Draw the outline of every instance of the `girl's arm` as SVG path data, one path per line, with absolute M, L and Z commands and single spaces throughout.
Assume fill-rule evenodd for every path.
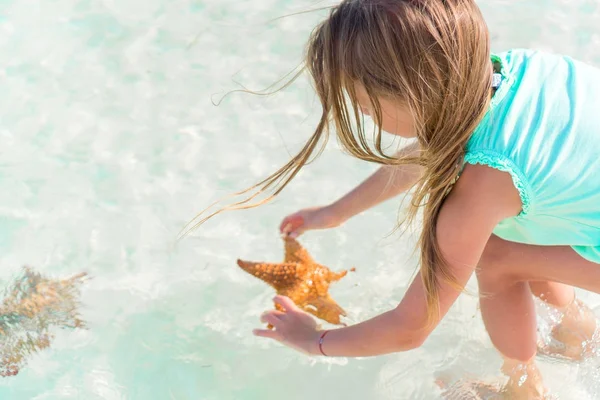
M 440 248 L 461 288 L 465 287 L 472 274 L 497 223 L 506 218 L 519 214 L 521 207 L 521 200 L 509 174 L 483 166 L 474 166 L 468 165 L 441 210 L 437 225 L 437 235 Z M 357 357 L 370 356 L 412 349 L 420 346 L 436 326 L 425 329 L 427 312 L 424 287 L 419 274 L 413 281 L 403 299 L 397 308 L 357 325 L 332 331 L 324 338 L 323 349 L 326 354 L 332 356 L 352 356 Z M 435 325 L 444 317 L 461 292 L 442 282 L 440 293 L 440 316 Z M 317 344 L 310 351 L 315 354 L 320 354 Z
M 344 221 L 364 211 L 398 195 L 406 191 L 415 184 L 422 174 L 422 167 L 415 165 L 403 165 L 401 166 L 382 166 L 374 173 L 359 185 L 341 198 L 329 206 L 330 210 L 335 214 L 340 221 Z M 405 147 L 397 153 L 398 157 L 412 156 L 416 156 L 419 150 L 419 146 L 416 142 Z
M 446 200 L 438 218 L 437 233 L 440 248 L 460 287 L 464 288 L 470 278 L 497 223 L 506 218 L 519 214 L 521 207 L 521 200 L 509 174 L 483 166 L 467 165 L 461 177 Z M 440 281 L 439 318 L 432 326 L 426 328 L 427 313 L 424 287 L 419 274 L 413 281 L 403 299 L 395 309 L 353 326 L 330 331 L 324 339 L 322 349 L 327 356 L 366 357 L 412 349 L 420 346 L 451 307 L 461 292 Z M 262 319 L 276 326 L 275 331 L 257 330 L 254 334 L 275 339 L 289 346 L 314 354 L 321 354 L 318 345 L 320 335 L 307 315 L 287 301 L 285 313 L 269 313 Z

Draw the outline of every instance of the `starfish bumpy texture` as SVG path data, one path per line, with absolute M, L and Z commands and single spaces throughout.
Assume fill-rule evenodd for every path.
M 341 324 L 340 317 L 346 316 L 346 312 L 332 299 L 328 292 L 330 284 L 341 279 L 346 275 L 348 271 L 332 272 L 326 267 L 315 262 L 306 250 L 295 239 L 285 238 L 285 254 L 284 261 L 280 263 L 253 262 L 238 260 L 238 264 L 243 270 L 267 283 L 275 289 L 279 295 L 287 296 L 300 308 L 332 324 Z

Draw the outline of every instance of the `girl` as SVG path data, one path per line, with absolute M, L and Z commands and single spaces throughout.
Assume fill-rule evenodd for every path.
M 246 202 L 265 190 L 275 187 L 274 196 L 291 180 L 326 136 L 331 123 L 343 147 L 355 157 L 384 165 L 373 176 L 331 206 L 303 210 L 284 219 L 281 232 L 295 236 L 307 230 L 337 226 L 351 216 L 413 187 L 415 196 L 409 211 L 411 220 L 422 207 L 423 227 L 419 244 L 421 272 L 396 308 L 357 325 L 320 332 L 313 318 L 298 309 L 287 297 L 275 299 L 286 311 L 267 311 L 261 319 L 276 329 L 257 329 L 254 333 L 313 355 L 364 357 L 419 348 L 447 312 L 473 274 L 477 275 L 483 321 L 493 343 L 506 359 L 503 370 L 509 377 L 506 389 L 511 398 L 532 399 L 544 397 L 543 383 L 533 361 L 537 351 L 536 318 L 532 294 L 565 311 L 563 319 L 553 334 L 566 344 L 564 355 L 577 359 L 595 330 L 595 320 L 590 312 L 574 298 L 573 286 L 600 293 L 600 142 L 597 138 L 600 121 L 600 71 L 570 58 L 517 49 L 496 56 L 491 54 L 488 29 L 474 0 L 345 0 L 332 9 L 327 19 L 312 32 L 307 48 L 306 63 L 322 105 L 322 115 L 315 132 L 298 155 L 268 179 L 255 186 L 259 192 L 232 208 L 252 207 Z M 383 153 L 381 140 L 383 132 L 417 140 L 394 156 Z M 374 143 L 371 147 L 362 126 L 364 114 L 375 121 Z

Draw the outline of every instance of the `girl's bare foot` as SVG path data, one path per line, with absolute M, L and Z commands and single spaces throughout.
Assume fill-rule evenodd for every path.
M 502 391 L 504 398 L 514 400 L 541 400 L 546 399 L 548 394 L 542 380 L 541 374 L 534 362 L 524 363 L 506 358 L 502 370 L 508 376 L 508 381 Z
M 549 341 L 540 343 L 538 350 L 540 354 L 551 356 L 557 356 L 577 361 L 584 359 L 587 356 L 592 354 L 597 326 L 596 317 L 590 308 L 578 299 L 564 309 L 558 311 L 562 312 L 559 322 L 551 331 Z
M 496 400 L 504 400 L 499 387 L 495 385 L 482 382 L 472 381 L 462 381 L 462 380 L 448 387 L 438 385 L 444 389 L 441 395 L 443 400 L 487 400 L 491 399 Z

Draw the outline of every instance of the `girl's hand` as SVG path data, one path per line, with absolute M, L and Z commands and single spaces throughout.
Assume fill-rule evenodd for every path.
M 256 329 L 252 332 L 257 336 L 274 339 L 287 346 L 309 355 L 320 354 L 318 347 L 318 343 L 320 335 L 316 322 L 312 316 L 303 311 L 294 304 L 292 300 L 284 296 L 275 296 L 274 301 L 285 309 L 285 312 L 274 310 L 267 311 L 261 317 L 261 322 L 271 324 L 274 328 L 273 330 L 267 329 Z
M 292 238 L 296 238 L 304 232 L 309 230 L 334 228 L 342 224 L 343 220 L 334 210 L 332 206 L 325 206 L 323 207 L 316 207 L 304 209 L 285 217 L 280 225 L 280 230 L 281 234 L 288 236 Z

